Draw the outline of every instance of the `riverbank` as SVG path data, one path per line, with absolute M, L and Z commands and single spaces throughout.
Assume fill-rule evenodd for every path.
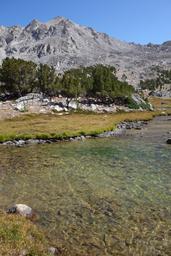
M 48 242 L 44 234 L 37 226 L 27 219 L 18 215 L 11 215 L 1 212 L 0 213 L 0 254 L 3 255 L 17 255 L 24 256 L 28 255 L 45 256 L 51 255 L 48 250 Z
M 158 115 L 162 115 L 160 111 L 155 112 L 138 112 L 107 114 L 83 113 L 73 113 L 61 115 L 57 114 L 42 114 L 38 115 L 32 114 L 28 115 L 28 114 L 10 119 L 0 121 L 0 143 L 12 145 L 34 144 L 41 143 L 48 143 L 60 141 L 71 140 L 78 140 L 91 137 L 105 136 L 105 134 L 108 136 L 113 136 L 121 133 L 124 128 L 131 128 L 129 125 L 129 122 L 134 122 L 132 128 L 139 129 L 143 123 L 137 121 L 147 121 Z M 124 125 L 118 125 L 124 122 L 126 122 Z

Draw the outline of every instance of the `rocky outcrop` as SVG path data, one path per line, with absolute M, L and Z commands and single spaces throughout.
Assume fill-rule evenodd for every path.
M 156 90 L 151 92 L 151 95 L 157 97 L 167 98 L 171 98 L 171 84 L 165 84 L 167 85 L 163 85 L 160 90 Z
M 171 68 L 171 45 L 170 41 L 164 43 L 160 45 L 149 44 L 147 45 L 142 45 L 124 42 L 113 38 L 104 33 L 100 33 L 91 28 L 79 25 L 69 20 L 62 17 L 57 17 L 50 21 L 45 23 L 35 20 L 34 20 L 25 27 L 16 26 L 10 27 L 0 26 L 0 62 L 6 57 L 12 57 L 25 59 L 34 61 L 38 63 L 46 63 L 55 67 L 58 72 L 77 67 L 98 64 L 111 65 L 116 67 L 118 78 L 136 86 L 138 85 L 140 80 L 144 80 L 148 78 L 152 78 L 155 74 L 154 70 L 154 66 L 159 66 L 163 68 Z
M 25 112 L 27 111 L 29 106 L 43 105 L 43 102 L 47 100 L 45 99 L 43 99 L 43 95 L 41 94 L 35 93 L 31 93 L 19 98 L 15 101 L 13 105 L 14 109 L 19 111 L 21 112 Z
M 138 105 L 140 109 L 148 109 L 152 111 L 154 110 L 154 109 L 151 103 L 146 102 L 138 93 L 134 93 L 136 94 L 133 94 L 131 98 L 132 98 L 132 99 L 137 105 L 137 107 Z
M 43 98 L 42 94 L 39 94 L 31 93 L 23 97 L 22 97 L 16 100 L 12 105 L 14 110 L 20 111 L 21 112 L 25 112 L 29 111 L 33 112 L 44 113 L 52 111 L 55 112 L 66 112 L 71 110 L 75 110 L 90 111 L 98 113 L 113 113 L 119 111 L 123 111 L 127 112 L 131 111 L 131 107 L 127 107 L 126 105 L 116 105 L 115 103 L 105 104 L 97 99 L 85 98 L 80 98 L 76 100 L 74 99 L 70 99 L 69 103 L 67 103 L 67 98 L 61 97 L 55 97 L 51 99 L 47 98 Z M 152 106 L 146 102 L 141 98 L 139 94 L 133 94 L 132 97 L 133 102 L 136 104 L 136 109 L 139 107 L 140 110 L 147 109 L 153 110 Z

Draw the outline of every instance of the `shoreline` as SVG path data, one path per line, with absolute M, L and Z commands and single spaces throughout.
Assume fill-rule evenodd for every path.
M 121 136 L 125 134 L 126 130 L 132 130 L 130 129 L 141 130 L 145 125 L 149 124 L 147 123 L 153 119 L 149 119 L 151 120 L 128 121 L 130 122 L 126 121 L 120 122 L 113 130 L 109 131 L 105 131 L 101 133 L 97 134 L 91 134 L 76 136 L 67 137 L 59 139 L 54 138 L 44 139 L 27 139 L 11 140 L 0 143 L 0 145 L 9 146 L 15 146 L 20 147 L 30 145 L 45 144 L 49 144 L 62 142 L 66 142 L 83 141 L 87 139 L 100 138 L 116 137 Z
M 39 144 L 64 142 L 75 141 L 79 141 L 92 138 L 100 138 L 122 136 L 127 129 L 141 130 L 143 127 L 145 125 L 156 116 L 166 115 L 170 115 L 170 112 L 154 111 L 152 112 L 141 112 L 143 113 L 135 112 L 128 113 L 106 114 L 101 114 L 83 113 L 85 114 L 76 113 L 68 115 L 59 116 L 55 115 L 26 115 L 21 118 L 8 119 L 0 122 L 1 127 L 0 136 L 0 145 L 11 146 L 15 146 L 22 147 L 20 146 Z

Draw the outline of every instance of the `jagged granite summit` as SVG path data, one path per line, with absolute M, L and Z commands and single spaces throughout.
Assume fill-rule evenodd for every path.
M 126 79 L 130 84 L 138 85 L 140 79 L 150 78 L 155 74 L 150 69 L 155 66 L 160 66 L 163 68 L 171 68 L 171 41 L 166 42 L 161 45 L 156 45 L 150 44 L 146 45 L 142 45 L 124 42 L 113 38 L 104 33 L 99 33 L 91 28 L 79 25 L 69 20 L 62 17 L 57 17 L 47 23 L 43 23 L 37 20 L 34 20 L 25 27 L 18 26 L 8 27 L 0 26 L 0 62 L 6 57 L 12 57 L 25 59 L 34 61 L 38 63 L 46 63 L 55 67 L 57 71 L 62 71 L 76 67 L 93 65 L 98 63 L 111 65 L 116 67 L 118 76 L 121 79 Z

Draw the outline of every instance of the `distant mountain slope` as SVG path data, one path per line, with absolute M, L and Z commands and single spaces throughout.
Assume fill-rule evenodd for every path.
M 81 66 L 89 66 L 99 63 L 112 65 L 116 67 L 118 76 L 121 79 L 125 79 L 130 83 L 136 85 L 139 83 L 140 79 L 144 79 L 153 77 L 155 71 L 151 71 L 151 67 L 156 66 L 160 66 L 163 68 L 171 68 L 171 41 L 166 42 L 161 45 L 157 45 L 149 44 L 144 46 L 132 43 L 127 43 L 110 37 L 106 34 L 97 32 L 91 28 L 78 25 L 69 20 L 62 17 L 58 17 L 46 23 L 44 23 L 34 20 L 25 27 L 16 26 L 10 27 L 0 27 L 0 61 L 6 57 L 22 58 L 26 60 L 31 60 L 37 62 L 46 63 L 55 67 L 59 71 Z

